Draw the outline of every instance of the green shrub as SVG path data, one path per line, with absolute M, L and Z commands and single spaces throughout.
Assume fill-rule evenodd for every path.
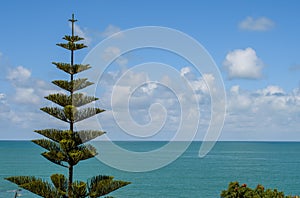
M 237 182 L 231 182 L 229 185 L 227 190 L 223 190 L 221 193 L 221 198 L 299 198 L 299 196 L 285 196 L 283 192 L 279 192 L 277 189 L 271 190 L 273 189 L 267 189 L 265 190 L 264 186 L 260 185 L 261 184 L 257 185 L 255 189 L 248 188 L 246 184 L 243 184 L 241 185 Z

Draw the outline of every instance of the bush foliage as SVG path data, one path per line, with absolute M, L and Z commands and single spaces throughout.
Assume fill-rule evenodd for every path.
M 229 185 L 227 190 L 223 190 L 221 193 L 220 197 L 223 198 L 299 198 L 299 196 L 285 196 L 283 192 L 278 191 L 277 189 L 265 189 L 263 185 L 258 184 L 255 189 L 250 188 L 245 184 L 240 185 L 238 182 L 231 182 Z

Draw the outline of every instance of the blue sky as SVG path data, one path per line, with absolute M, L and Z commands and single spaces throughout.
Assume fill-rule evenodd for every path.
M 42 98 L 48 94 L 60 90 L 51 84 L 52 80 L 66 77 L 50 63 L 54 61 L 69 61 L 69 54 L 55 45 L 66 34 L 70 34 L 70 27 L 67 21 L 73 12 L 78 20 L 76 33 L 86 38 L 89 48 L 82 50 L 76 54 L 76 61 L 80 63 L 93 47 L 112 33 L 141 26 L 162 26 L 176 29 L 191 36 L 204 46 L 215 61 L 221 72 L 227 93 L 227 114 L 220 140 L 300 140 L 300 24 L 299 1 L 167 1 L 136 1 L 129 1 L 65 1 L 8 1 L 1 4 L 0 11 L 0 25 L 1 29 L 0 46 L 0 122 L 1 128 L 0 139 L 29 139 L 37 137 L 31 132 L 35 129 L 54 127 L 64 127 L 64 124 L 57 122 L 38 110 L 42 106 L 51 104 Z M 111 139 L 127 139 L 132 137 L 123 133 L 113 121 L 109 92 L 123 72 L 131 67 L 144 61 L 160 61 L 172 65 L 179 73 L 190 81 L 199 97 L 202 111 L 197 140 L 203 138 L 210 117 L 209 96 L 205 84 L 214 80 L 209 74 L 200 75 L 194 72 L 193 66 L 176 56 L 163 52 L 145 49 L 125 55 L 113 64 L 101 83 L 104 88 L 97 91 L 97 96 L 103 98 L 99 104 L 108 112 L 97 117 L 103 121 L 102 127 L 111 134 Z M 164 128 L 152 139 L 168 139 L 174 135 L 174 128 L 179 124 L 178 103 L 171 100 L 174 96 L 165 88 L 152 84 L 141 87 L 133 95 L 135 99 L 130 105 L 133 117 L 138 123 L 145 124 L 149 121 L 148 108 L 151 104 L 160 101 L 169 113 Z M 147 72 L 137 71 L 127 78 L 128 87 L 132 81 L 144 78 L 150 78 Z M 94 127 L 87 122 L 84 127 Z M 111 53 L 115 53 L 117 49 L 111 48 Z

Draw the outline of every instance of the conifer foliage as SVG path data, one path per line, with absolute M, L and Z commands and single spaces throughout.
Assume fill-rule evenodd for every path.
M 75 79 L 75 75 L 90 68 L 90 65 L 74 64 L 74 52 L 88 46 L 77 42 L 85 39 L 74 35 L 74 24 L 77 20 L 74 19 L 74 15 L 72 15 L 72 19 L 68 20 L 72 23 L 72 35 L 62 37 L 67 43 L 59 43 L 57 45 L 71 52 L 71 59 L 70 63 L 52 62 L 56 67 L 70 75 L 70 81 L 66 80 L 54 80 L 52 83 L 65 90 L 66 94 L 59 93 L 55 94 L 50 94 L 44 98 L 56 104 L 56 107 L 47 107 L 41 108 L 41 110 L 58 119 L 67 123 L 70 130 L 47 129 L 34 131 L 46 138 L 33 140 L 31 141 L 47 150 L 40 155 L 52 162 L 68 169 L 68 177 L 62 174 L 54 174 L 50 177 L 51 182 L 37 178 L 33 176 L 15 176 L 6 178 L 6 179 L 35 194 L 47 198 L 81 198 L 88 197 L 93 198 L 100 197 L 129 184 L 131 182 L 119 181 L 114 180 L 112 176 L 106 176 L 100 175 L 92 177 L 88 182 L 78 181 L 73 181 L 73 169 L 80 161 L 89 159 L 97 155 L 96 149 L 91 145 L 85 143 L 104 134 L 106 132 L 94 130 L 88 130 L 74 131 L 74 124 L 104 111 L 105 110 L 99 108 L 83 107 L 85 105 L 98 100 L 98 98 L 91 96 L 87 96 L 77 91 L 93 84 L 86 78 L 79 78 Z

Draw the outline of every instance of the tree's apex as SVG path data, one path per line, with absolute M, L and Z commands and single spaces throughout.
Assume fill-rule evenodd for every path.
M 77 21 L 74 17 L 74 14 L 72 14 L 72 19 L 69 19 L 69 21 L 73 23 Z

